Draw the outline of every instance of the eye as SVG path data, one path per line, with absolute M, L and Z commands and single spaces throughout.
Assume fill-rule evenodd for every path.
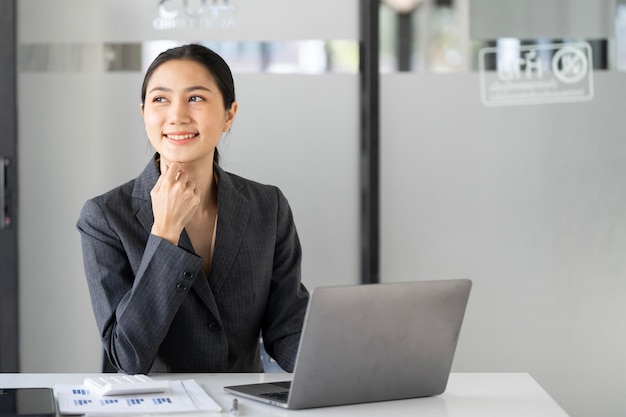
M 159 96 L 157 96 L 152 99 L 152 102 L 159 103 L 163 103 L 167 101 L 166 98 Z
M 192 96 L 189 98 L 189 102 L 197 102 L 204 101 L 204 98 L 200 96 Z

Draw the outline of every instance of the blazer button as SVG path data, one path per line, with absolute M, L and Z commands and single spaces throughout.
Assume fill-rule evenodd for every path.
M 187 279 L 193 278 L 194 275 L 192 271 L 184 271 L 183 273 L 183 277 Z
M 179 291 L 183 292 L 188 290 L 187 284 L 183 282 L 179 282 L 178 284 L 177 282 L 176 289 Z
M 216 321 L 212 321 L 208 326 L 210 331 L 215 332 L 219 331 L 221 328 L 221 327 L 220 323 Z

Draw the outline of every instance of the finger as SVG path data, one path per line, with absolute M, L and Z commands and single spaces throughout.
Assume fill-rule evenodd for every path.
M 172 169 L 176 170 L 175 175 L 173 181 L 175 182 L 179 182 L 184 185 L 188 181 L 189 175 L 184 171 L 183 164 L 181 163 L 177 163 L 177 166 Z
M 171 165 L 165 167 L 165 172 L 161 174 L 164 178 L 164 179 L 171 182 L 175 182 L 178 178 L 180 171 L 182 167 L 180 163 L 174 162 L 172 162 Z
M 182 170 L 180 170 L 177 174 L 175 179 L 176 183 L 181 185 L 185 188 L 188 187 L 190 180 L 189 174 Z

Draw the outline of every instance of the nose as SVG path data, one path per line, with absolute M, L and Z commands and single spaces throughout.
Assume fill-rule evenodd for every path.
M 188 123 L 190 120 L 187 103 L 181 100 L 173 100 L 169 107 L 168 116 L 168 122 L 171 124 L 181 124 Z

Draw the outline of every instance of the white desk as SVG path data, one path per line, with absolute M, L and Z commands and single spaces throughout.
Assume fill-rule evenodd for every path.
M 241 417 L 249 416 L 268 417 L 274 416 L 289 417 L 308 417 L 312 416 L 333 417 L 458 417 L 561 417 L 568 416 L 530 375 L 525 373 L 453 373 L 450 377 L 446 393 L 435 397 L 303 410 L 286 410 L 245 399 L 238 399 Z M 224 385 L 232 385 L 289 379 L 290 375 L 286 374 L 166 374 L 153 376 L 154 378 L 175 380 L 194 379 L 205 388 L 211 397 L 223 407 L 224 412 L 213 416 L 230 416 L 229 412 L 234 396 L 223 391 Z M 54 387 L 56 383 L 82 384 L 84 377 L 92 374 L 0 374 L 0 388 L 35 387 Z M 203 417 L 210 416 L 204 412 Z

